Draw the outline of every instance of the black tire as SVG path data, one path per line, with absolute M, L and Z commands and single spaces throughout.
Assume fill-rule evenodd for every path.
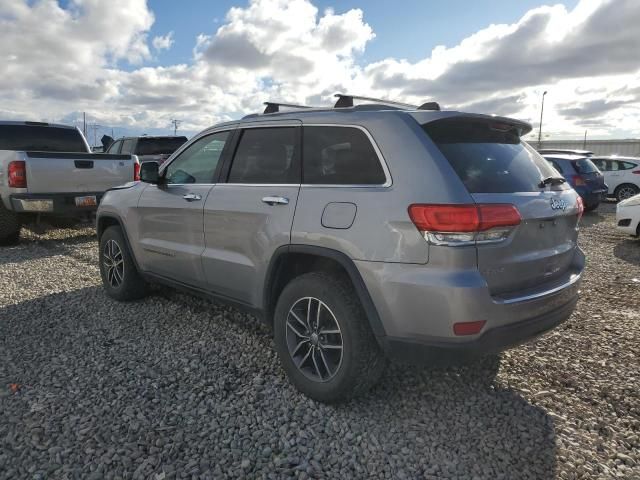
M 596 210 L 600 204 L 601 203 L 597 203 L 589 206 L 585 206 L 584 210 L 586 211 L 584 212 L 590 212 Z
M 302 275 L 291 281 L 283 290 L 277 302 L 274 317 L 274 335 L 275 345 L 284 369 L 293 385 L 304 394 L 315 400 L 326 403 L 343 401 L 365 392 L 379 380 L 388 361 L 380 349 L 370 328 L 364 311 L 350 282 L 343 277 L 322 272 L 314 272 Z M 309 296 L 322 302 L 339 327 L 342 345 L 340 361 L 332 377 L 327 376 L 326 381 L 313 380 L 296 366 L 287 342 L 287 319 L 293 306 Z M 320 355 L 319 350 L 323 350 L 322 344 L 318 342 L 318 352 L 310 355 Z M 323 368 L 325 375 L 330 370 Z
M 622 184 L 615 188 L 614 194 L 617 201 L 621 201 L 631 197 L 640 193 L 640 188 L 633 184 Z
M 0 202 L 0 245 L 6 246 L 7 245 L 13 245 L 18 243 L 21 229 L 21 223 L 17 214 L 5 208 L 1 199 Z
M 100 238 L 99 253 L 99 263 L 101 276 L 104 288 L 107 294 L 111 297 L 119 301 L 130 301 L 142 298 L 147 294 L 148 286 L 146 282 L 138 272 L 126 242 L 121 228 L 117 226 L 112 226 L 107 228 Z M 118 269 L 115 268 L 113 260 L 109 260 L 109 256 L 116 259 L 123 259 L 120 264 L 118 260 Z M 114 244 L 120 253 L 119 257 L 115 252 Z M 118 270 L 121 264 L 123 270 Z

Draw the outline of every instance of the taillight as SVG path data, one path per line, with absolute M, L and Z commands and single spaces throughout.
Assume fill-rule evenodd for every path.
M 640 170 L 635 170 L 637 171 L 632 171 L 631 173 L 640 175 Z
M 513 228 L 521 223 L 521 216 L 514 205 L 504 204 L 459 205 L 423 204 L 414 204 L 409 207 L 409 215 L 412 221 L 428 242 L 439 245 L 466 245 L 476 243 L 492 243 L 501 241 L 507 238 Z
M 140 179 L 140 163 L 136 162 L 134 164 L 134 181 L 139 181 Z
M 586 184 L 585 180 L 579 175 L 573 175 L 573 180 L 574 186 L 585 186 Z
M 584 213 L 584 203 L 582 197 L 578 196 L 577 199 L 578 218 L 579 221 L 582 217 Z
M 27 183 L 26 168 L 25 161 L 11 161 L 8 165 L 8 186 L 14 188 L 27 188 Z

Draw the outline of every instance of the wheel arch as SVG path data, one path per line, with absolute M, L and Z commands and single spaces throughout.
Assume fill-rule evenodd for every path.
M 345 274 L 350 281 L 364 310 L 372 331 L 380 344 L 380 337 L 387 336 L 382 322 L 364 281 L 353 260 L 343 253 L 329 248 L 314 246 L 293 244 L 280 247 L 275 251 L 269 264 L 265 278 L 263 290 L 262 309 L 264 313 L 264 320 L 269 324 L 273 325 L 273 315 L 278 297 L 282 290 L 290 280 L 304 273 L 320 270 Z
M 126 246 L 137 270 L 141 272 L 139 265 L 129 240 L 129 236 L 125 227 L 120 217 L 115 214 L 107 213 L 99 216 L 96 221 L 96 227 L 98 243 L 99 243 L 103 233 L 108 228 L 112 226 L 116 226 L 120 228 L 122 232 Z

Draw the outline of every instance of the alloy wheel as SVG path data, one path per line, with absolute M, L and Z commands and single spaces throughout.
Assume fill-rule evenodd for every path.
M 305 297 L 296 301 L 288 312 L 286 322 L 286 341 L 289 353 L 297 369 L 313 382 L 326 382 L 330 380 L 336 375 L 340 368 L 343 356 L 343 340 L 341 330 L 335 316 L 329 307 L 322 301 L 314 297 Z
M 625 200 L 629 198 L 630 198 L 636 194 L 636 190 L 631 187 L 627 186 L 625 187 L 621 187 L 618 193 L 618 199 L 621 200 Z
M 107 281 L 111 287 L 118 288 L 122 283 L 124 279 L 124 260 L 121 248 L 115 240 L 109 239 L 105 244 L 103 250 L 103 264 L 105 269 Z

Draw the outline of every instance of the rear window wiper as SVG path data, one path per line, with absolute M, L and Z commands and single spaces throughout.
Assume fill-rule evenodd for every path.
M 543 188 L 548 185 L 558 185 L 562 184 L 566 182 L 566 179 L 562 177 L 547 177 L 542 180 L 541 180 L 539 184 L 539 188 Z

